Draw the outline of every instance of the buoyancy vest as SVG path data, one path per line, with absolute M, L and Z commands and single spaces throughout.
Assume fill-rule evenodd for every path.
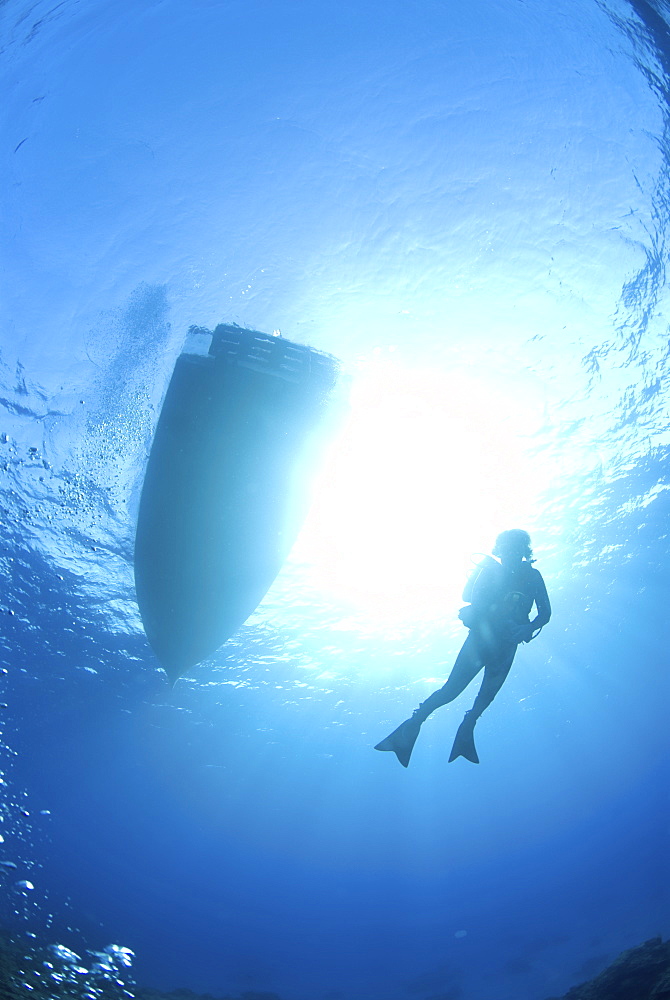
M 535 571 L 530 563 L 524 561 L 513 571 L 505 569 L 502 564 L 490 556 L 486 556 L 475 568 L 467 582 L 463 594 L 464 600 L 470 601 L 470 606 L 461 610 L 459 616 L 469 629 L 485 618 L 492 626 L 503 627 L 527 622 L 536 596 Z

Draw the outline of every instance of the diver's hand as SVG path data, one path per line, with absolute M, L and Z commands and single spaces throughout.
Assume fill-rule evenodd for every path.
M 531 641 L 535 630 L 530 623 L 513 625 L 511 629 L 511 635 L 513 640 L 517 643 L 526 643 Z

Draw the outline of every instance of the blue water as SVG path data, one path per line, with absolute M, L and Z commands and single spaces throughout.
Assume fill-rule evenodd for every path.
M 668 603 L 668 261 L 670 33 L 666 0 L 388 1 L 252 0 L 7 2 L 2 7 L 2 341 L 0 347 L 4 712 L 2 857 L 18 865 L 4 877 L 2 921 L 29 941 L 59 944 L 83 957 L 112 943 L 135 952 L 127 982 L 229 994 L 273 990 L 285 1000 L 542 1000 L 598 973 L 619 951 L 670 929 L 666 619 Z M 170 688 L 141 630 L 132 582 L 134 522 L 145 463 L 163 394 L 189 326 L 223 322 L 281 334 L 341 358 L 349 408 L 314 491 L 312 512 L 288 562 L 262 605 L 229 644 Z M 511 526 L 529 529 L 555 614 L 537 641 L 521 649 L 509 680 L 476 729 L 481 764 L 447 763 L 453 736 L 474 689 L 426 723 L 408 770 L 370 748 L 445 679 L 464 634 L 456 615 L 473 553 L 490 551 L 496 533 Z

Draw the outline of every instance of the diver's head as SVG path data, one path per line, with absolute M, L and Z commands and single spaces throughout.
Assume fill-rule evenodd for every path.
M 532 552 L 530 535 L 526 531 L 519 529 L 511 529 L 502 532 L 497 536 L 493 550 L 493 555 L 500 557 L 502 561 L 516 560 L 518 559 L 523 560 L 532 561 Z

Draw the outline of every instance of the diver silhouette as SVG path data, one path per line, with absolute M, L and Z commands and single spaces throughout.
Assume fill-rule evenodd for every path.
M 387 737 L 375 746 L 376 750 L 394 752 L 402 766 L 407 767 L 422 724 L 433 711 L 458 697 L 483 668 L 484 676 L 471 710 L 467 711 L 456 735 L 448 762 L 462 756 L 474 763 L 480 763 L 474 741 L 474 725 L 494 699 L 508 675 L 519 644 L 530 642 L 551 618 L 551 608 L 545 584 L 540 572 L 533 567 L 531 540 L 528 533 L 519 529 L 510 529 L 498 535 L 492 552 L 498 559 L 486 556 L 468 579 L 462 598 L 469 603 L 459 611 L 459 617 L 469 632 L 446 683 L 422 702 L 412 715 Z M 534 604 L 538 613 L 532 622 L 528 618 Z

